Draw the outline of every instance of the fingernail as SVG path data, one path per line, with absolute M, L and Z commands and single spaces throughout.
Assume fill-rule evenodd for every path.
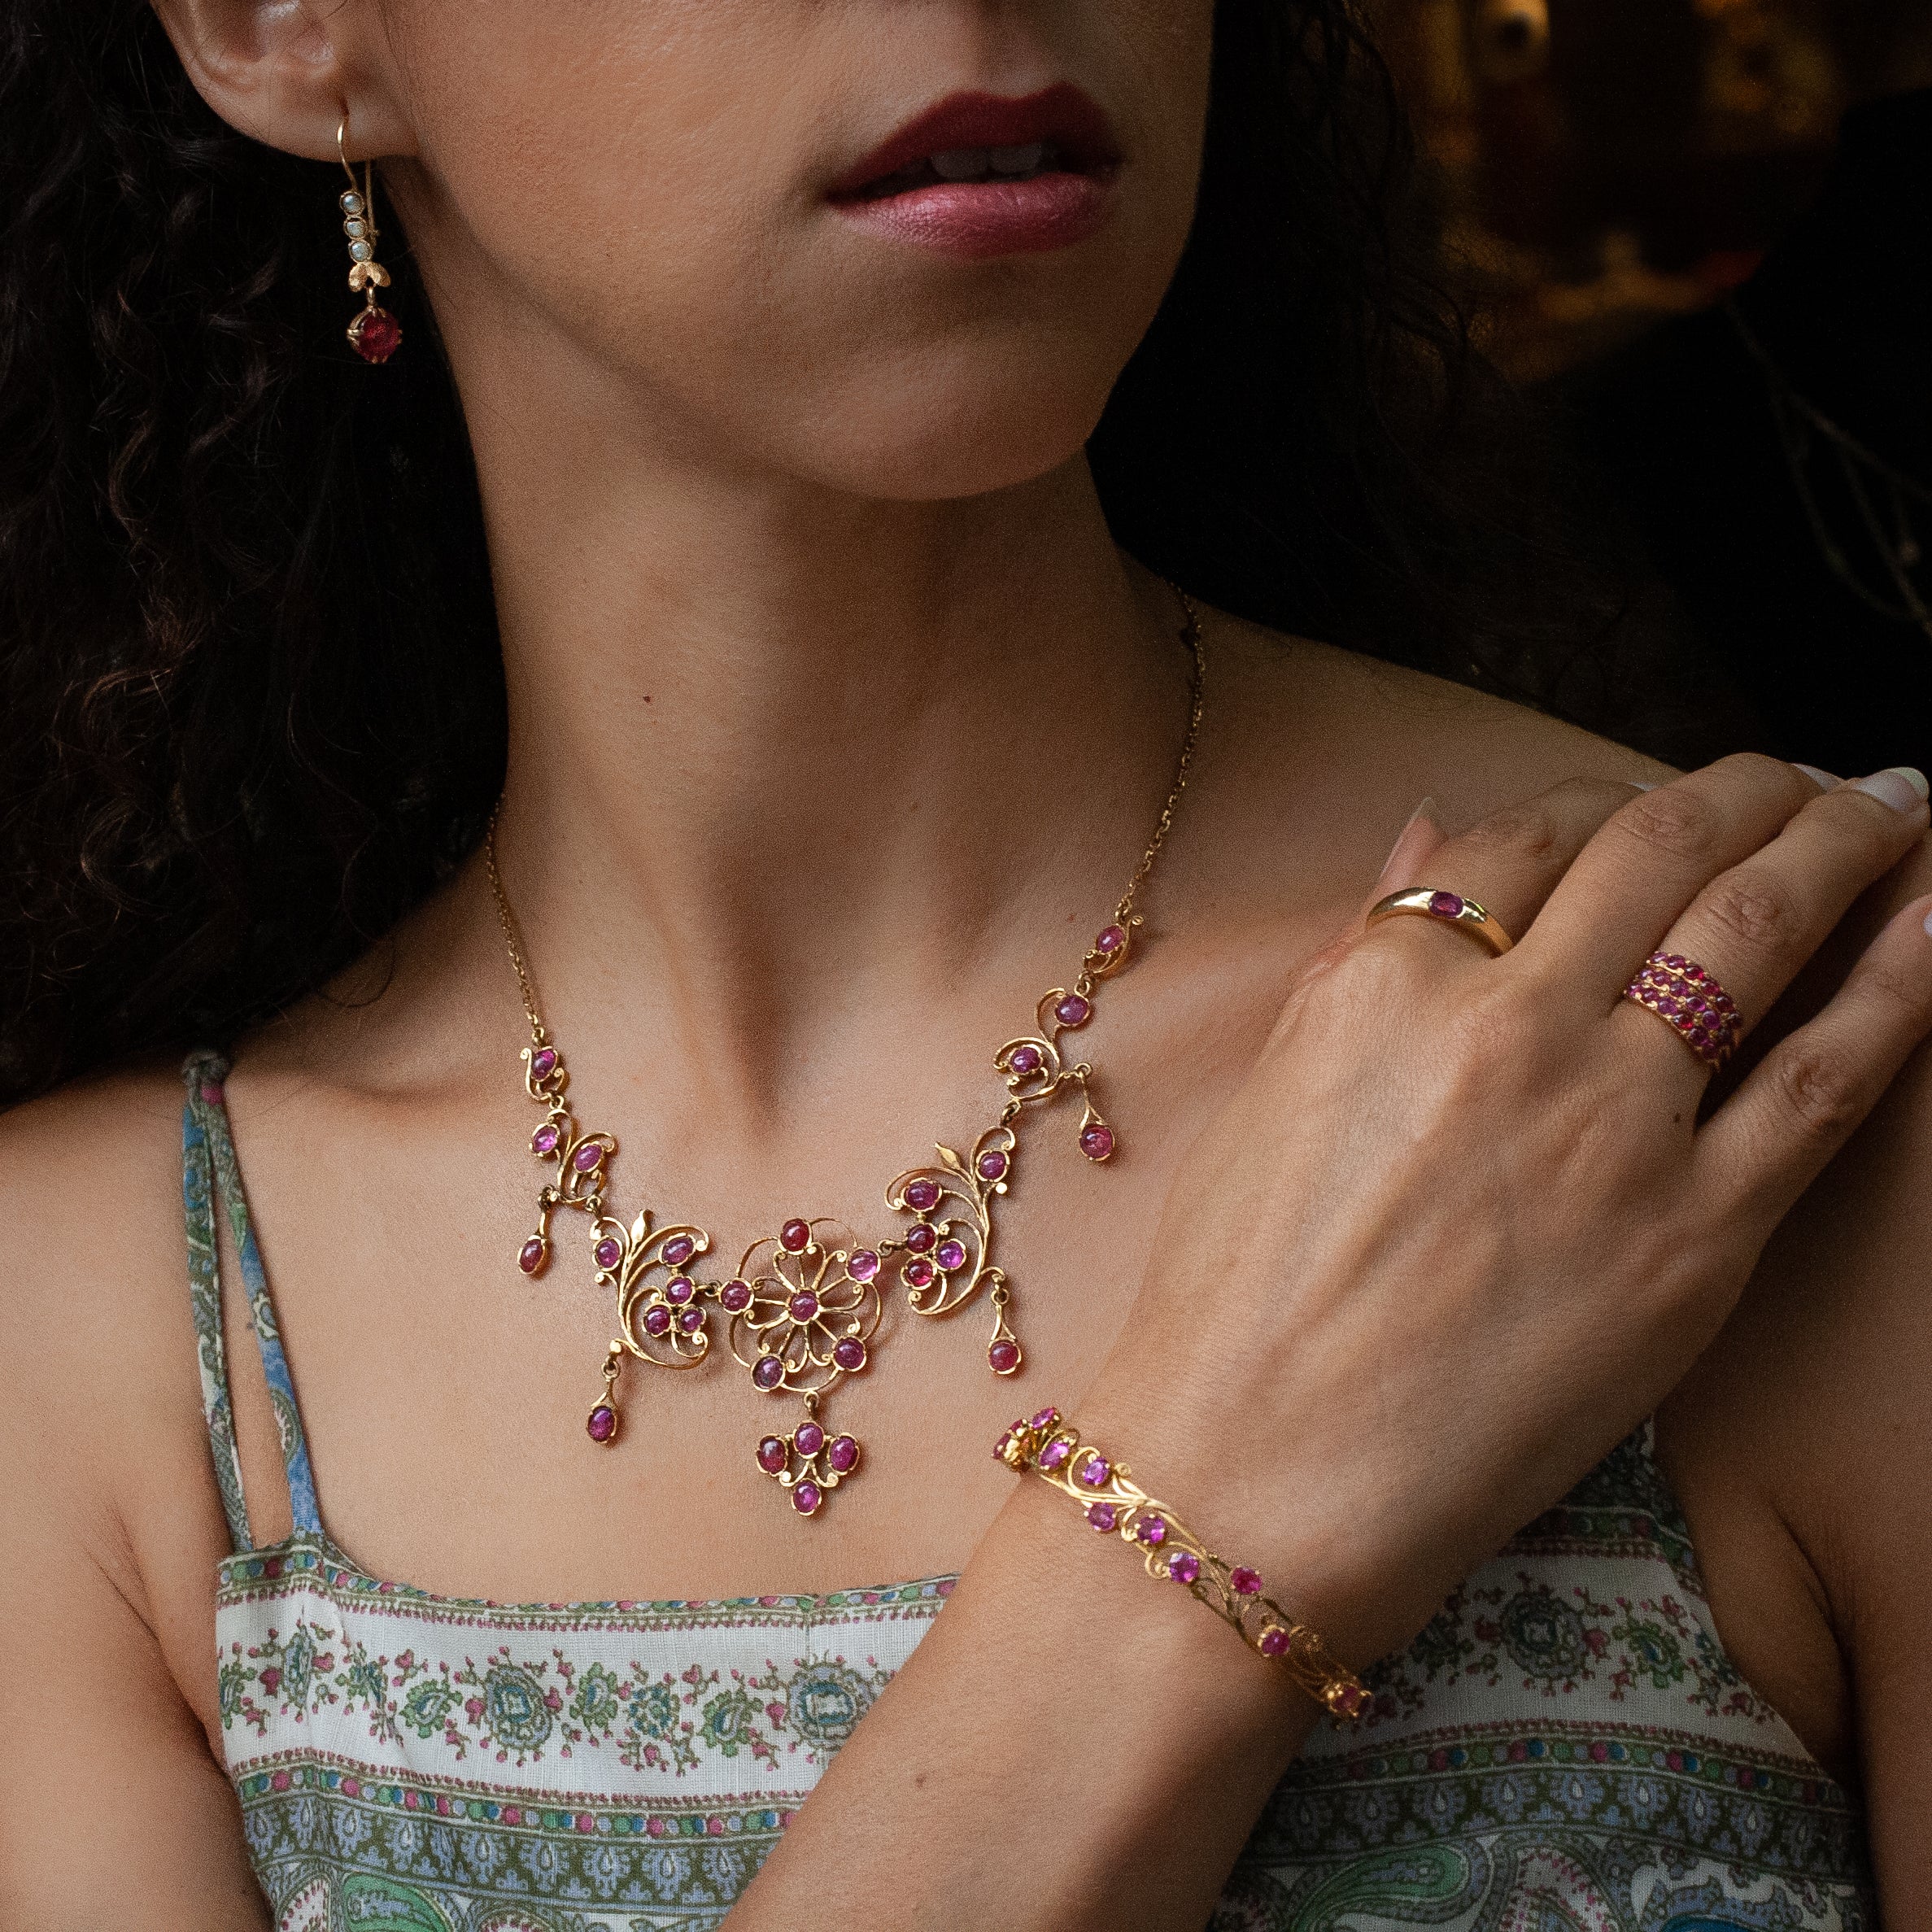
M 1409 833 L 1418 820 L 1429 815 L 1436 802 L 1433 796 L 1427 796 L 1415 808 L 1391 848 L 1378 879 L 1378 884 L 1386 879 L 1389 870 Z
M 1803 773 L 1822 789 L 1832 789 L 1841 782 L 1838 776 L 1814 765 L 1793 761 L 1795 769 Z
M 1924 774 L 1914 768 L 1891 768 L 1856 781 L 1854 787 L 1875 797 L 1899 812 L 1912 812 L 1925 801 L 1932 789 Z
M 1625 782 L 1633 788 L 1641 792 L 1647 792 L 1651 789 L 1656 788 L 1655 783 L 1633 780 L 1625 780 Z

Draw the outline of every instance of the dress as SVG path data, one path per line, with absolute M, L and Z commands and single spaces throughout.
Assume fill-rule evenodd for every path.
M 832 1757 L 946 1601 L 950 1577 L 808 1596 L 683 1602 L 504 1605 L 439 1596 L 366 1574 L 329 1538 L 227 1126 L 217 1055 L 188 1062 L 183 1165 L 190 1280 L 210 1444 L 235 1551 L 220 1568 L 216 1614 L 221 1732 L 253 1864 L 283 1932 L 694 1932 L 718 1925 Z M 1270 1800 L 1212 1917 L 1212 1932 L 1869 1932 L 1877 1922 L 1860 1812 L 1729 1663 L 1712 1624 L 1683 1522 L 1654 1459 L 1646 1428 L 1462 1585 L 1407 1651 L 1367 1673 L 1376 1701 L 1360 1725 L 1319 1727 Z M 235 1451 L 222 1333 L 215 1216 L 228 1215 L 282 1439 L 294 1527 L 281 1544 L 252 1546 Z

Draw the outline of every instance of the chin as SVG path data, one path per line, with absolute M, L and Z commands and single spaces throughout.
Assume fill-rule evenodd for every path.
M 901 501 L 940 501 L 988 494 L 1027 483 L 1064 466 L 1080 454 L 1099 420 L 1124 357 L 1068 356 L 1049 347 L 1010 341 L 996 355 L 949 358 L 944 366 L 905 369 L 895 380 L 882 381 L 875 372 L 863 381 L 837 386 L 774 438 L 770 418 L 762 427 L 766 450 L 786 467 L 820 485 L 853 496 Z

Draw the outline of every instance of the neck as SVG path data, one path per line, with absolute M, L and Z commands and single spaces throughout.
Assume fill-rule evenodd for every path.
M 968 969 L 1027 974 L 1058 962 L 1074 928 L 1084 941 L 1121 891 L 1167 787 L 1185 722 L 1187 671 L 1176 600 L 1114 549 L 1084 461 L 1001 493 L 948 502 L 865 502 L 783 479 L 714 471 L 665 452 L 631 412 L 521 389 L 478 409 L 466 386 L 491 546 L 508 686 L 512 750 L 499 834 L 504 872 L 551 1019 L 613 994 L 695 1036 L 686 1045 L 770 1063 L 828 1002 L 931 1007 Z M 553 460 L 546 423 L 608 424 Z

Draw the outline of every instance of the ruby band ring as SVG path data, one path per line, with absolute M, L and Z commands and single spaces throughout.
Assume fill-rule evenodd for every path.
M 1417 887 L 1392 893 L 1378 902 L 1367 915 L 1366 925 L 1372 926 L 1389 918 L 1406 914 L 1420 915 L 1456 926 L 1479 940 L 1496 956 L 1510 950 L 1515 940 L 1477 901 L 1446 890 Z
M 1676 1031 L 1698 1058 L 1713 1068 L 1722 1066 L 1734 1052 L 1742 1035 L 1742 1018 L 1734 1001 L 1707 969 L 1681 955 L 1653 953 L 1621 996 L 1659 1017 Z

